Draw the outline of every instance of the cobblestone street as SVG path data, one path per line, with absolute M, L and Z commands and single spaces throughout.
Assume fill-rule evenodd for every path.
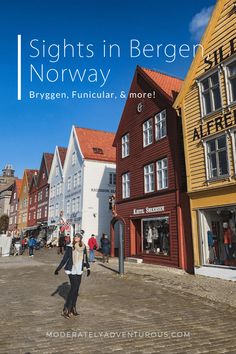
M 56 255 L 56 249 L 38 251 L 33 259 L 25 256 L 0 258 L 1 278 L 1 339 L 0 352 L 5 353 L 82 353 L 181 353 L 235 353 L 236 343 L 235 328 L 236 318 L 235 283 L 222 280 L 190 275 L 178 270 L 143 264 L 125 263 L 126 277 L 120 278 L 114 270 L 117 269 L 117 260 L 112 260 L 107 266 L 98 261 L 92 265 L 91 277 L 87 278 L 84 273 L 81 287 L 78 308 L 80 315 L 69 320 L 62 318 L 61 312 L 68 289 L 67 277 L 62 269 L 58 277 L 53 274 L 61 256 Z

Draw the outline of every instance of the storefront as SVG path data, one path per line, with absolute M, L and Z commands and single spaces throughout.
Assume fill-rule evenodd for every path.
M 190 201 L 194 258 L 194 264 L 197 269 L 202 266 L 225 268 L 236 266 L 236 121 L 236 23 L 235 0 L 222 0 L 217 2 L 208 26 L 202 39 L 201 46 L 194 60 L 188 73 L 183 86 L 174 104 L 178 114 L 182 116 L 185 151 L 185 158 L 187 178 L 187 189 Z

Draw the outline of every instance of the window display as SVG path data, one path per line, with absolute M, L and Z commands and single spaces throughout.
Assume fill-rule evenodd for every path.
M 143 219 L 142 222 L 143 245 L 143 253 L 150 254 L 161 255 L 170 256 L 169 228 L 169 217 L 160 217 L 153 219 Z
M 204 246 L 203 253 L 205 257 L 204 264 L 210 264 L 230 266 L 236 266 L 236 206 L 229 208 L 220 208 L 202 211 L 204 216 L 202 228 L 204 234 L 203 236 Z

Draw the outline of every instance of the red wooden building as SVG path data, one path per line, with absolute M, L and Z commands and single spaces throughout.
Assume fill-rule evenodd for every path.
M 184 162 L 181 121 L 172 107 L 173 102 L 182 85 L 182 80 L 151 70 L 137 67 L 135 73 L 114 142 L 117 156 L 117 186 L 116 203 L 111 230 L 111 254 L 115 254 L 118 234 L 115 227 L 117 220 L 122 223 L 124 231 L 124 251 L 126 256 L 141 258 L 146 262 L 182 268 L 192 273 L 192 257 L 191 230 L 188 197 L 186 193 L 185 167 Z
M 45 227 L 47 227 L 48 215 L 49 193 L 49 188 L 48 179 L 52 163 L 53 158 L 53 154 L 49 153 L 43 153 L 43 154 L 37 180 L 37 211 L 36 213 L 37 223 L 42 226 L 45 225 Z
M 21 179 L 16 179 L 13 186 L 12 191 L 10 202 L 9 224 L 9 231 L 14 232 L 12 233 L 17 233 L 18 229 L 18 216 L 19 198 L 19 192 L 21 187 L 22 181 Z
M 37 182 L 38 174 L 39 171 L 35 171 L 34 175 L 33 175 L 31 183 L 29 187 L 29 198 L 28 207 L 27 226 L 29 228 L 34 228 L 36 229 L 38 225 L 37 222 L 37 218 L 38 194 Z

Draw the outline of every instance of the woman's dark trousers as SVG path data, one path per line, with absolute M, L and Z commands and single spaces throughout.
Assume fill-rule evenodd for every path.
M 76 303 L 79 291 L 81 280 L 82 275 L 72 275 L 70 274 L 69 276 L 71 287 L 67 297 L 66 302 L 64 308 L 64 310 L 68 310 L 69 312 L 73 311 L 71 310 L 76 307 Z

